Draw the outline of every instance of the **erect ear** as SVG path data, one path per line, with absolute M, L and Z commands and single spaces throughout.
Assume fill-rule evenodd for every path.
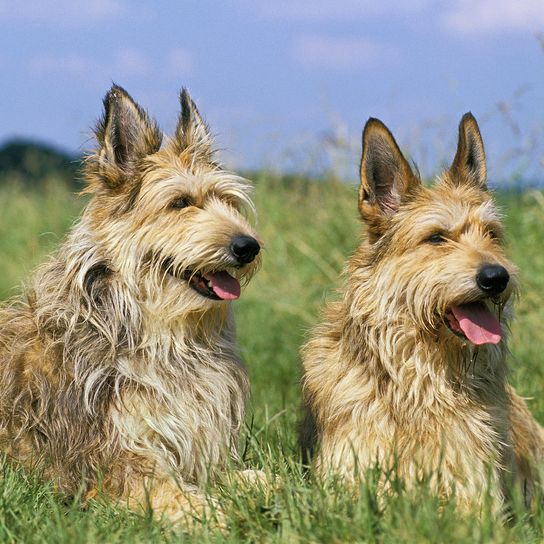
M 457 150 L 456 154 L 450 169 L 451 178 L 454 183 L 473 183 L 486 190 L 486 162 L 483 142 L 477 122 L 473 115 L 469 112 L 462 117 L 459 127 L 459 136 Z
M 365 125 L 363 133 L 363 146 L 360 170 L 361 183 L 359 190 L 359 209 L 363 219 L 372 225 L 377 234 L 382 224 L 397 211 L 402 201 L 409 196 L 420 184 L 420 180 L 413 172 L 407 161 L 404 157 L 391 133 L 385 125 L 377 119 L 370 118 Z
M 213 140 L 209 128 L 200 114 L 187 89 L 183 88 L 180 94 L 181 111 L 176 130 L 174 143 L 178 152 L 189 151 L 202 160 L 212 161 L 213 157 Z
M 104 113 L 97 125 L 95 132 L 99 146 L 95 158 L 96 174 L 102 177 L 107 184 L 113 187 L 122 185 L 134 172 L 139 160 L 147 155 L 157 152 L 161 145 L 162 135 L 157 125 L 123 88 L 114 84 L 104 98 Z

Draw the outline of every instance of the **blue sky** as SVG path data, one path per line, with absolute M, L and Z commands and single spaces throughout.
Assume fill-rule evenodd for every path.
M 176 1 L 108 0 L 27 0 L 20 2 L 0 0 L 0 47 L 1 91 L 0 142 L 14 136 L 37 138 L 74 152 L 89 149 L 90 128 L 101 111 L 101 99 L 113 80 L 126 88 L 159 122 L 164 131 L 172 131 L 178 111 L 177 92 L 186 85 L 217 136 L 226 163 L 236 167 L 270 166 L 311 170 L 334 162 L 346 177 L 356 179 L 361 129 L 368 116 L 381 117 L 426 175 L 452 158 L 458 120 L 469 109 L 479 119 L 486 144 L 492 177 L 539 176 L 544 148 L 544 2 L 540 0 L 267 0 L 180 0 Z

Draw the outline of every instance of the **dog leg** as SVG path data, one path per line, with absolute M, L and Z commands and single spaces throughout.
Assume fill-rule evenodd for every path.
M 233 475 L 234 480 L 235 480 L 244 487 L 245 486 L 256 487 L 264 489 L 270 489 L 271 483 L 269 479 L 264 471 L 251 469 L 245 469 L 247 470 L 236 471 Z
M 509 392 L 510 400 L 510 411 L 511 433 L 518 474 L 526 504 L 530 505 L 534 495 L 535 486 L 542 482 L 544 463 L 544 430 L 529 411 L 524 401 L 511 387 Z
M 150 509 L 156 518 L 166 517 L 173 523 L 180 523 L 188 528 L 205 521 L 220 529 L 224 529 L 226 525 L 223 513 L 218 503 L 212 498 L 205 495 L 198 488 L 169 479 L 161 480 L 147 480 L 134 485 L 130 490 L 125 500 L 128 508 L 137 512 L 144 512 Z

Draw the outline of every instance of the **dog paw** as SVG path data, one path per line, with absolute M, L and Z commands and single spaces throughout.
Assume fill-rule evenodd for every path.
M 236 477 L 240 482 L 259 486 L 269 485 L 269 481 L 264 471 L 258 470 L 248 469 L 241 471 L 237 472 Z
M 227 528 L 226 516 L 218 501 L 210 497 L 198 494 L 184 494 L 176 498 L 163 512 L 170 521 L 176 525 L 180 525 L 189 528 L 193 528 L 199 525 L 205 524 L 209 527 L 225 532 Z

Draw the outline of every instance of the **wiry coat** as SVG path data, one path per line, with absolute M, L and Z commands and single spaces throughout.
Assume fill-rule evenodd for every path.
M 228 269 L 234 276 L 247 281 L 259 263 L 237 266 L 229 250 L 230 239 L 237 234 L 255 235 L 240 210 L 249 204 L 248 186 L 241 178 L 224 171 L 213 161 L 210 134 L 186 91 L 181 94 L 182 112 L 175 137 L 161 147 L 162 133 L 122 88 L 114 86 L 105 99 L 105 114 L 97 128 L 98 149 L 87 158 L 86 175 L 93 196 L 83 214 L 55 255 L 38 270 L 24 296 L 0 311 L 0 447 L 19 463 L 42 466 L 61 491 L 71 495 L 82 487 L 92 493 L 99 487 L 112 496 L 137 505 L 150 498 L 153 507 L 177 517 L 187 501 L 185 495 L 223 467 L 229 454 L 235 455 L 248 389 L 248 377 L 238 355 L 232 311 L 227 301 L 207 299 L 190 288 L 187 270 L 205 272 Z
M 506 330 L 515 283 L 515 268 L 503 254 L 501 219 L 485 186 L 485 162 L 479 130 L 473 117 L 467 114 L 461 123 L 458 152 L 452 166 L 431 189 L 424 187 L 412 171 L 386 127 L 377 120 L 370 120 L 364 131 L 359 210 L 368 228 L 345 273 L 346 280 L 341 300 L 328 305 L 322 323 L 315 328 L 303 351 L 303 390 L 307 412 L 301 435 L 303 451 L 315 454 L 315 468 L 319 474 L 337 473 L 351 481 L 378 463 L 385 470 L 392 468 L 409 486 L 429 475 L 432 488 L 440 497 L 455 495 L 459 504 L 472 508 L 481 506 L 488 490 L 499 507 L 512 481 L 519 481 L 529 501 L 544 455 L 544 433 L 523 402 L 507 384 Z M 494 304 L 505 333 L 500 343 L 477 346 L 449 331 L 444 318 L 451 305 L 483 297 L 474 277 L 482 263 L 496 263 L 510 272 L 509 288 L 488 304 Z

